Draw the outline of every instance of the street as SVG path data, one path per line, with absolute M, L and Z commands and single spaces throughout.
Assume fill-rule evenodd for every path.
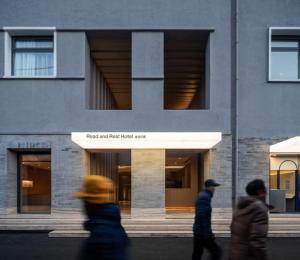
M 66 259 L 71 260 L 76 258 L 79 249 L 82 241 L 80 238 L 48 238 L 47 233 L 1 233 L 0 234 L 0 260 L 20 259 L 24 260 L 35 259 L 49 260 Z M 151 259 L 162 260 L 166 259 L 179 260 L 191 259 L 192 245 L 192 238 L 131 238 L 131 246 L 130 250 L 131 254 L 131 259 L 136 260 L 153 260 Z M 287 260 L 299 259 L 300 251 L 300 238 L 269 238 L 269 251 L 270 259 L 275 260 Z M 228 239 L 218 238 L 217 240 L 223 248 L 225 253 L 223 259 L 227 259 L 227 251 L 229 243 Z

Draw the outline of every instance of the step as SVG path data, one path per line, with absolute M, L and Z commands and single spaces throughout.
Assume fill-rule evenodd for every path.
M 128 231 L 127 233 L 129 237 L 192 237 L 193 235 L 192 231 Z M 89 232 L 83 230 L 79 230 L 67 231 L 61 230 L 59 231 L 53 231 L 49 232 L 48 236 L 51 238 L 85 238 L 89 236 Z M 271 231 L 268 233 L 268 237 L 287 237 L 300 238 L 300 231 L 293 231 L 289 232 L 285 231 Z M 230 236 L 230 232 L 228 231 L 216 231 L 214 232 L 216 237 L 229 238 Z

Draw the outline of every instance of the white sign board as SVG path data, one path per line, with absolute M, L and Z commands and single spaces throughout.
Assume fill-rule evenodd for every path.
M 73 142 L 85 149 L 209 149 L 211 148 L 221 141 L 222 137 L 221 132 L 73 132 L 71 137 Z

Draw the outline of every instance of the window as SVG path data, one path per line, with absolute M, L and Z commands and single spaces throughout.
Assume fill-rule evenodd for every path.
M 272 36 L 271 51 L 271 80 L 300 80 L 300 37 L 284 36 Z
M 21 36 L 12 37 L 12 76 L 54 76 L 54 44 L 52 36 L 39 36 L 31 37 Z

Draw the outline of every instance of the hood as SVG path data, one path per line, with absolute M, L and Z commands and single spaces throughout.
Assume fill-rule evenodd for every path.
M 248 196 L 246 197 L 241 197 L 239 200 L 237 207 L 239 209 L 244 209 L 248 207 L 254 203 L 254 202 L 258 200 L 257 198 Z

